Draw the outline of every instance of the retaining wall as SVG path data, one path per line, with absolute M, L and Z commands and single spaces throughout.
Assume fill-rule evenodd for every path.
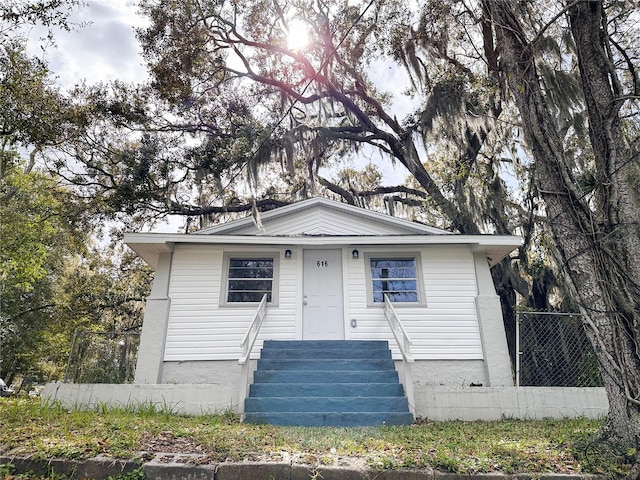
M 606 416 L 608 409 L 608 402 L 604 388 L 526 387 L 447 387 L 416 384 L 415 388 L 416 417 L 434 420 L 498 420 L 506 418 L 523 419 L 557 419 L 581 417 L 598 418 Z M 237 411 L 238 385 L 225 384 L 77 384 L 51 383 L 46 385 L 42 394 L 44 401 L 58 401 L 68 408 L 123 407 L 152 404 L 161 409 L 165 409 L 175 413 L 195 415 L 210 413 L 218 413 L 230 410 Z

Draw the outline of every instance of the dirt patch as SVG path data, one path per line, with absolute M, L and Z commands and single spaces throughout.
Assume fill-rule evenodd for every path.
M 174 453 L 197 454 L 202 454 L 206 453 L 204 447 L 190 437 L 176 437 L 172 431 L 165 431 L 154 435 L 148 434 L 144 435 L 141 441 L 141 450 L 151 453 Z

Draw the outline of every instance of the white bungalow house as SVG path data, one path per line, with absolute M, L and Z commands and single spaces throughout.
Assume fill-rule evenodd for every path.
M 520 245 L 520 237 L 484 235 L 464 236 L 322 198 L 314 198 L 261 214 L 261 229 L 251 217 L 207 228 L 194 234 L 127 234 L 124 241 L 157 271 L 152 293 L 147 302 L 135 382 L 154 384 L 170 383 L 209 384 L 228 378 L 229 385 L 240 385 L 238 361 L 242 354 L 241 345 L 261 299 L 266 293 L 267 309 L 251 358 L 259 358 L 262 340 L 388 340 L 394 360 L 402 360 L 402 354 L 385 315 L 383 294 L 387 294 L 411 343 L 410 350 L 414 383 L 459 386 L 512 386 L 512 374 L 499 304 L 488 269 Z M 244 399 L 235 396 L 231 402 L 240 405 Z
M 187 234 L 135 233 L 125 235 L 125 242 L 156 271 L 152 291 L 147 301 L 134 385 L 85 387 L 59 384 L 45 396 L 77 404 L 144 401 L 174 403 L 177 410 L 194 413 L 232 408 L 259 422 L 286 423 L 268 415 L 270 408 L 296 419 L 294 412 L 340 409 L 340 418 L 301 419 L 293 424 L 347 424 L 406 423 L 407 417 L 382 416 L 353 420 L 354 412 L 408 410 L 413 416 L 436 419 L 481 419 L 602 414 L 602 397 L 591 414 L 591 402 L 574 392 L 561 393 L 564 399 L 550 398 L 548 391 L 523 393 L 514 386 L 500 306 L 489 269 L 521 244 L 519 236 L 461 235 L 322 198 L 314 198 L 262 213 L 259 228 L 251 216 Z M 372 385 L 380 382 L 375 373 L 385 361 L 402 385 L 403 406 L 391 399 L 388 408 L 381 398 L 362 404 L 360 399 L 374 396 Z M 382 341 L 389 359 L 360 362 L 360 346 Z M 309 379 L 330 397 L 327 404 L 300 406 L 283 397 L 315 397 L 323 395 L 303 384 Z M 294 370 L 286 379 L 278 379 L 276 370 L 286 364 Z M 284 382 L 279 386 L 263 386 L 269 381 Z M 276 348 L 287 348 L 286 352 L 271 352 Z M 335 392 L 329 383 L 341 384 Z M 334 398 L 350 394 L 350 400 Z M 330 363 L 318 368 L 323 358 Z M 274 399 L 254 399 L 263 395 Z

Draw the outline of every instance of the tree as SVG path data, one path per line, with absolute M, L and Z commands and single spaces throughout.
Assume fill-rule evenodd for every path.
M 36 376 L 42 379 L 59 378 L 64 367 L 75 328 L 134 330 L 139 327 L 141 299 L 149 287 L 149 271 L 121 252 L 112 251 L 110 258 L 89 250 L 91 234 L 99 232 L 93 227 L 99 222 L 90 216 L 89 204 L 56 175 L 42 169 L 45 155 L 52 155 L 57 164 L 65 164 L 64 149 L 84 129 L 83 118 L 70 100 L 56 89 L 45 62 L 26 53 L 21 29 L 38 24 L 46 28 L 51 42 L 53 28 L 72 28 L 67 15 L 80 2 L 60 0 L 34 2 L 20 1 L 0 2 L 0 34 L 3 40 L 0 50 L 0 245 L 0 376 L 10 383 L 17 376 Z
M 601 366 L 610 404 L 610 410 L 603 433 L 629 449 L 640 448 L 640 358 L 637 347 L 640 336 L 640 311 L 638 304 L 640 289 L 640 200 L 638 193 L 640 178 L 637 113 L 640 83 L 637 70 L 638 52 L 633 43 L 637 37 L 637 20 L 624 2 L 610 6 L 598 1 L 571 2 L 543 27 L 512 2 L 488 1 L 483 4 L 491 19 L 497 41 L 501 45 L 500 58 L 504 77 L 518 108 L 527 144 L 536 160 L 535 182 L 543 199 L 560 266 L 571 286 L 585 320 L 585 327 Z M 546 27 L 566 30 L 575 44 L 575 57 L 579 71 L 589 127 L 589 149 L 593 159 L 585 172 L 580 172 L 565 148 L 563 131 L 559 130 L 542 84 L 537 47 Z M 566 23 L 557 25 L 564 16 Z
M 0 35 L 8 36 L 21 28 L 40 24 L 48 29 L 48 39 L 53 40 L 51 29 L 56 28 L 71 29 L 74 25 L 68 21 L 69 13 L 72 9 L 82 3 L 78 0 L 38 0 L 34 1 L 26 0 L 0 0 Z
M 510 234 L 523 229 L 528 242 L 536 225 L 535 203 L 525 182 L 526 204 L 510 193 L 501 173 L 515 163 L 502 152 L 513 131 L 496 120 L 503 108 L 491 33 L 482 29 L 481 48 L 470 56 L 469 66 L 457 60 L 449 45 L 455 40 L 442 34 L 450 17 L 456 18 L 458 33 L 482 24 L 458 1 L 447 11 L 424 9 L 416 26 L 411 5 L 396 1 L 353 3 L 298 1 L 285 4 L 265 2 L 178 2 L 169 4 L 150 0 L 141 3 L 152 24 L 139 34 L 152 76 L 155 110 L 148 125 L 155 134 L 189 136 L 188 148 L 172 151 L 176 156 L 151 163 L 165 166 L 165 178 L 177 179 L 170 189 L 151 200 L 156 212 L 210 216 L 262 207 L 266 208 L 320 191 L 353 204 L 376 204 L 393 212 L 409 205 L 412 219 L 428 219 L 439 226 L 468 234 L 487 232 Z M 319 173 L 321 167 L 339 170 L 342 158 L 373 151 L 404 169 L 410 181 L 361 189 L 353 181 L 347 188 Z M 513 346 L 515 290 L 529 298 L 530 287 L 525 280 L 528 268 L 527 245 L 521 251 L 516 268 L 507 259 L 494 273 L 497 288 L 502 298 L 510 342 Z M 391 97 L 375 79 L 379 58 L 411 72 L 409 88 L 416 107 L 400 121 Z M 295 17 L 309 24 L 312 41 L 303 49 L 287 48 L 286 30 Z M 108 156 L 91 149 L 84 155 L 94 160 L 101 158 L 100 169 L 109 165 Z M 231 138 L 245 149 L 218 148 Z M 255 180 L 245 189 L 235 180 L 247 178 Z M 96 176 L 90 175 L 83 182 L 94 184 Z M 110 174 L 107 183 L 122 177 Z M 444 26 L 426 31 L 428 25 Z M 382 202 L 369 201 L 384 197 Z
M 62 116 L 65 101 L 50 85 L 49 72 L 45 64 L 40 60 L 28 57 L 19 38 L 5 40 L 0 48 L 0 105 L 2 109 L 0 116 L 0 179 L 4 174 L 4 170 L 7 165 L 20 159 L 15 154 L 18 149 L 30 150 L 29 162 L 22 166 L 27 173 L 34 167 L 37 155 L 45 148 L 57 144 L 64 131 L 64 122 Z
M 132 252 L 124 251 L 122 246 L 90 248 L 92 230 L 75 211 L 78 207 L 68 187 L 61 187 L 51 176 L 35 169 L 25 174 L 18 164 L 6 169 L 0 192 L 7 200 L 0 205 L 0 290 L 0 376 L 9 383 L 17 376 L 34 376 L 42 379 L 61 378 L 71 347 L 74 330 L 101 332 L 136 333 L 141 329 L 144 299 L 150 291 L 151 271 Z M 12 196 L 3 195 L 11 190 Z
M 43 354 L 43 349 L 49 348 L 49 338 L 55 338 L 55 332 L 70 327 L 57 314 L 57 278 L 64 267 L 66 258 L 82 252 L 85 235 L 61 214 L 68 206 L 68 193 L 59 187 L 51 177 L 35 170 L 25 174 L 20 165 L 4 163 L 4 176 L 0 185 L 0 196 L 4 199 L 0 206 L 0 303 L 0 376 L 10 383 L 16 375 L 23 375 L 40 369 L 50 356 Z

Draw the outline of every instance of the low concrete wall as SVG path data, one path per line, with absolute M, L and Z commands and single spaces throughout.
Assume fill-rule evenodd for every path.
M 415 385 L 416 416 L 437 421 L 450 420 L 498 420 L 507 418 L 528 419 L 538 419 L 549 418 L 558 419 L 580 417 L 597 418 L 604 417 L 608 411 L 607 397 L 603 388 L 521 387 L 450 387 Z M 157 384 L 123 385 L 101 384 L 71 384 L 54 383 L 46 385 L 42 395 L 47 401 L 59 401 L 68 408 L 91 408 L 103 406 L 117 407 L 154 404 L 159 408 L 165 408 L 175 413 L 194 415 L 226 411 L 230 409 L 237 411 L 237 401 L 238 389 L 236 385 L 222 384 Z
M 557 419 L 581 417 L 598 418 L 606 416 L 608 412 L 608 401 L 604 388 L 548 387 L 476 387 L 456 388 L 424 386 L 416 385 L 414 389 L 417 417 L 439 421 L 450 420 L 496 420 L 513 418 L 518 419 L 541 419 L 548 418 Z
M 202 414 L 221 413 L 229 410 L 238 411 L 238 386 L 231 384 L 78 384 L 51 383 L 46 385 L 41 397 L 46 401 L 58 401 L 68 408 L 90 409 L 103 406 L 114 407 L 134 407 L 138 405 L 148 405 L 152 404 L 159 409 L 166 409 L 177 414 L 198 415 Z

